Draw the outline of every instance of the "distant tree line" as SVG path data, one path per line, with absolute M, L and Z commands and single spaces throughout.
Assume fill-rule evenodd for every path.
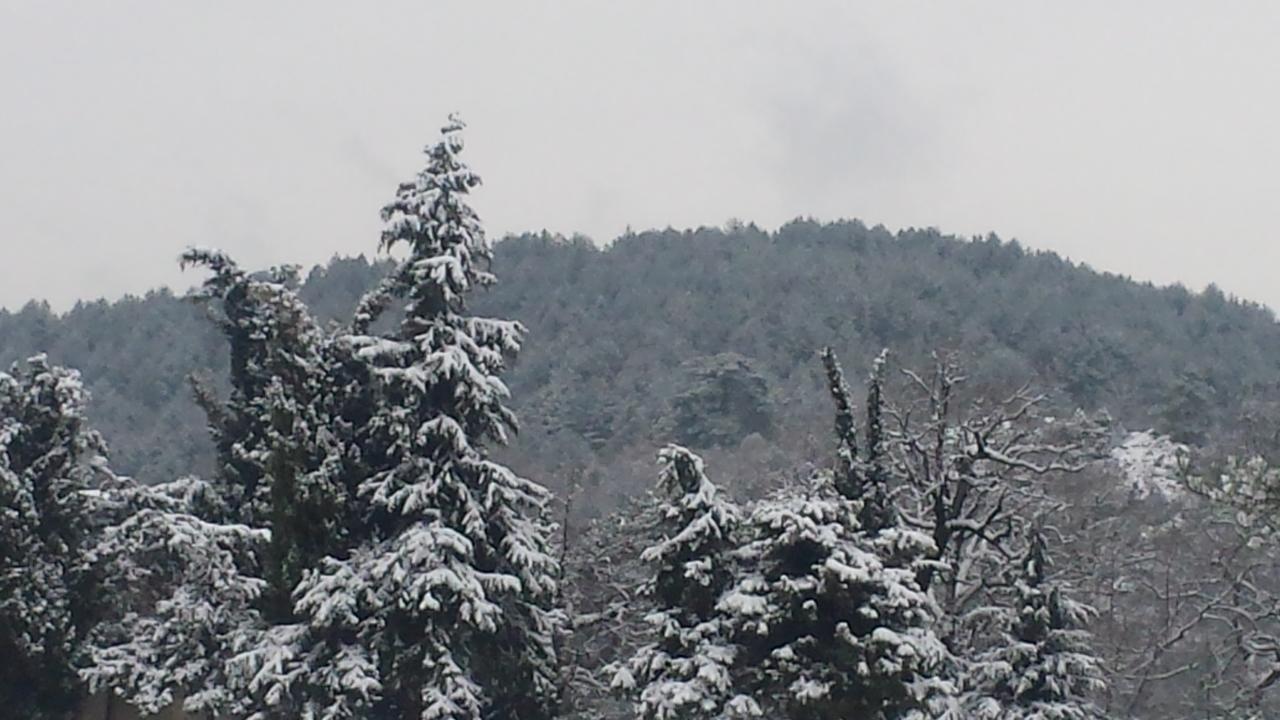
M 514 408 L 526 422 L 516 453 L 532 474 L 554 484 L 561 464 L 611 468 L 590 474 L 580 508 L 602 513 L 646 485 L 649 448 L 675 438 L 697 449 L 732 448 L 757 433 L 783 468 L 804 459 L 806 436 L 820 436 L 825 391 L 811 353 L 829 344 L 863 374 L 877 349 L 889 346 L 907 366 L 927 365 L 930 353 L 943 348 L 961 358 L 971 379 L 964 390 L 974 395 L 1007 392 L 1026 381 L 1052 392 L 1061 408 L 1105 409 L 1129 428 L 1153 427 L 1182 441 L 1201 442 L 1229 431 L 1240 416 L 1280 401 L 1280 329 L 1268 308 L 1227 297 L 1213 287 L 1201 293 L 1134 282 L 992 237 L 965 240 L 925 229 L 894 232 L 852 221 L 823 224 L 799 219 L 770 233 L 751 226 L 627 234 L 602 247 L 586 239 L 537 234 L 506 238 L 495 245 L 496 269 L 520 282 L 497 284 L 471 301 L 477 313 L 520 319 L 534 339 L 509 372 Z M 213 467 L 213 444 L 196 429 L 204 419 L 185 387 L 191 371 L 205 372 L 220 391 L 226 391 L 227 349 L 201 308 L 163 290 L 144 297 L 82 303 L 61 315 L 36 301 L 15 312 L 0 311 L 0 367 L 44 351 L 53 362 L 80 369 L 94 397 L 89 416 L 108 441 L 118 470 L 151 482 Z M 360 297 L 388 272 L 390 265 L 358 258 L 335 260 L 300 277 L 296 291 L 321 325 L 348 320 Z M 747 375 L 727 413 L 707 413 L 730 384 L 726 356 Z

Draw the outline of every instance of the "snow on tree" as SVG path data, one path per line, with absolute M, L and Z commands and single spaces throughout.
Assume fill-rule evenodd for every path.
M 182 255 L 183 266 L 204 266 L 213 272 L 194 297 L 205 305 L 229 343 L 231 395 L 224 403 L 204 384 L 193 378 L 197 401 L 205 411 L 218 452 L 218 476 L 215 483 L 233 514 L 223 520 L 271 529 L 271 540 L 263 560 L 268 589 L 263 610 L 273 623 L 292 620 L 291 595 L 304 570 L 342 546 L 353 519 L 348 515 L 355 488 L 349 480 L 351 422 L 342 413 L 347 394 L 337 381 L 335 354 L 331 338 L 321 330 L 295 292 L 296 267 L 275 268 L 262 276 L 250 276 L 224 254 L 215 250 L 191 249 Z
M 1176 545 L 1193 563 L 1202 557 L 1212 562 L 1184 582 L 1155 595 L 1157 601 L 1186 596 L 1179 604 L 1182 613 L 1172 616 L 1182 623 L 1159 647 L 1173 647 L 1189 638 L 1208 647 L 1208 659 L 1196 667 L 1204 673 L 1199 682 L 1204 704 L 1222 717 L 1258 718 L 1274 716 L 1280 679 L 1280 593 L 1276 585 L 1274 556 L 1280 528 L 1280 470 L 1263 444 L 1250 438 L 1209 451 L 1189 450 L 1176 444 L 1180 489 L 1208 502 L 1195 518 L 1195 534 L 1180 523 L 1172 528 Z M 1162 676 L 1185 682 L 1185 677 L 1165 671 Z M 1154 435 L 1154 445 L 1159 449 L 1168 439 Z M 1155 675 L 1165 669 L 1152 665 L 1146 672 Z M 1156 462 L 1156 478 L 1167 464 Z
M 148 713 L 180 700 L 186 711 L 205 711 L 235 717 L 293 717 L 306 688 L 301 658 L 311 647 L 305 627 L 295 622 L 292 593 L 305 572 L 326 555 L 342 550 L 350 528 L 354 483 L 349 482 L 349 424 L 338 413 L 347 396 L 334 383 L 332 341 L 318 327 L 291 288 L 295 271 L 289 267 L 251 276 L 218 250 L 191 249 L 182 255 L 182 264 L 207 267 L 212 274 L 197 294 L 229 341 L 231 394 L 224 402 L 203 382 L 193 381 L 197 401 L 205 410 L 218 454 L 218 470 L 211 481 L 188 478 L 147 488 L 123 481 L 102 496 L 115 508 L 95 551 L 107 577 L 115 584 L 116 613 L 96 636 L 93 661 L 84 673 L 94 687 L 112 691 Z M 281 677 L 298 686 L 282 691 Z
M 335 693 L 332 704 L 359 708 L 367 696 L 375 713 L 429 720 L 490 716 L 527 720 L 550 717 L 555 707 L 557 667 L 554 638 L 562 620 L 555 608 L 557 563 L 550 550 L 551 525 L 546 519 L 547 490 L 489 458 L 486 445 L 504 442 L 517 423 L 505 404 L 509 392 L 499 376 L 508 358 L 519 349 L 523 328 L 518 323 L 467 315 L 463 300 L 469 291 L 495 282 L 487 268 L 492 252 L 477 216 L 465 198 L 481 181 L 460 159 L 462 123 L 451 118 L 440 142 L 427 148 L 428 165 L 413 181 L 400 185 L 393 202 L 383 209 L 382 250 L 407 249 L 407 256 L 378 288 L 360 303 L 352 333 L 336 341 L 369 369 L 368 417 L 356 430 L 362 477 L 359 492 L 366 524 L 354 550 L 333 555 L 304 576 L 295 593 L 295 611 L 322 639 L 323 667 L 332 668 L 345 657 L 355 669 L 352 679 L 331 675 L 316 685 Z M 404 317 L 397 330 L 384 336 L 366 334 L 380 312 L 397 300 L 404 302 Z
M 74 666 L 83 661 L 84 641 L 99 608 L 100 593 L 87 553 L 92 541 L 93 490 L 99 482 L 105 448 L 100 436 L 88 428 L 84 416 L 87 395 L 77 372 L 52 365 L 39 354 L 0 374 L 0 659 L 0 701 L 7 716 L 30 718 L 62 718 L 82 695 Z
M 859 455 L 853 402 L 839 362 L 834 352 L 829 346 L 821 351 L 829 389 L 836 407 L 835 430 L 837 440 L 836 487 L 843 497 L 859 502 L 859 525 L 863 530 L 871 532 L 897 524 L 897 512 L 889 498 L 889 480 L 884 428 L 885 406 L 883 388 L 887 351 L 882 352 L 875 360 L 867 385 L 866 415 L 867 419 L 865 452 Z
M 658 509 L 664 531 L 662 539 L 644 550 L 640 558 L 654 569 L 643 590 L 656 607 L 647 617 L 656 641 L 641 647 L 631 659 L 615 667 L 613 686 L 637 697 L 636 714 L 646 720 L 685 720 L 753 716 L 761 713 L 754 699 L 735 688 L 735 663 L 738 652 L 730 637 L 733 628 L 719 608 L 720 597 L 735 577 L 731 557 L 740 518 L 736 505 L 722 497 L 705 475 L 702 459 L 682 446 L 668 445 L 659 455 L 662 466 L 659 485 L 664 498 Z
M 931 596 L 917 583 L 926 568 L 936 565 L 934 545 L 928 535 L 903 527 L 890 495 L 883 394 L 885 354 L 876 359 L 868 385 L 864 450 L 859 452 L 854 406 L 838 360 L 829 348 L 821 352 L 836 410 L 837 461 L 833 471 L 758 504 L 744 533 L 748 539 L 737 554 L 743 571 L 719 608 L 730 615 L 746 650 L 743 665 L 751 677 L 740 682 L 753 689 L 766 712 L 794 717 L 919 717 L 944 715 L 952 710 L 951 657 L 932 628 L 939 614 Z
M 255 606 L 268 584 L 253 571 L 270 538 L 267 529 L 205 519 L 232 513 L 215 487 L 194 477 L 147 487 L 121 477 L 99 493 L 108 520 L 93 550 L 95 565 L 101 569 L 112 607 L 107 619 L 96 628 L 91 644 L 91 660 L 82 673 L 93 691 L 113 692 L 149 716 L 179 701 L 185 711 L 235 717 L 247 715 L 246 698 L 234 688 L 227 675 L 227 662 L 246 635 L 256 639 L 264 624 Z
M 1082 627 L 1093 613 L 1092 608 L 1072 600 L 1048 580 L 1049 559 L 1043 534 L 1034 531 L 1014 584 L 1015 598 L 1010 608 L 990 608 L 986 614 L 996 616 L 1001 635 L 994 645 L 979 656 L 971 669 L 971 682 L 977 690 L 967 699 L 972 716 L 986 720 L 1086 720 L 1103 717 L 1089 699 L 1092 694 L 1102 689 L 1101 664 L 1091 651 L 1088 633 Z
M 894 526 L 879 529 L 873 537 L 859 529 L 857 518 L 860 505 L 837 492 L 830 476 L 822 473 L 806 487 L 761 502 L 748 521 L 752 539 L 738 553 L 745 570 L 721 601 L 720 610 L 733 617 L 744 652 L 742 665 L 749 677 L 741 681 L 754 692 L 766 715 L 816 719 L 928 717 L 947 713 L 953 688 L 946 678 L 950 655 L 931 628 L 937 610 L 928 594 L 916 585 L 917 562 L 931 551 L 928 536 Z
M 835 434 L 837 442 L 837 466 L 835 478 L 836 487 L 844 497 L 859 498 L 865 495 L 864 479 L 857 465 L 858 445 L 854 405 L 851 394 L 838 359 L 831 347 L 826 347 L 820 352 L 826 374 L 829 391 L 836 406 L 835 421 Z
M 1185 444 L 1175 442 L 1172 438 L 1149 431 L 1131 432 L 1111 452 L 1111 457 L 1119 467 L 1122 479 L 1131 490 L 1136 498 L 1141 499 L 1156 495 L 1164 499 L 1173 499 L 1183 496 L 1186 491 L 1183 485 L 1189 449 Z
M 592 520 L 573 533 L 567 521 L 562 527 L 562 606 L 570 623 L 561 649 L 562 681 L 561 718 L 576 720 L 617 720 L 634 717 L 634 703 L 627 692 L 618 693 L 609 688 L 613 675 L 605 670 L 628 658 L 652 641 L 652 628 L 643 617 L 652 606 L 652 598 L 644 595 L 645 582 L 653 577 L 649 565 L 640 559 L 645 549 L 659 541 L 666 523 L 660 514 L 661 505 L 651 492 L 624 502 L 623 506 L 606 516 Z M 575 499 L 577 486 L 572 485 L 568 501 Z M 566 520 L 572 515 L 567 502 Z
M 1042 479 L 1079 472 L 1101 454 L 1100 443 L 1104 421 L 1078 414 L 1063 421 L 1043 414 L 1048 398 L 1024 386 L 993 402 L 977 399 L 962 407 L 959 392 L 967 377 L 952 357 L 935 356 L 931 374 L 901 369 L 907 385 L 896 403 L 885 402 L 885 442 L 904 526 L 928 533 L 933 542 L 932 563 L 924 565 L 919 581 L 922 588 L 930 591 L 943 611 L 939 632 L 961 661 L 969 656 L 976 631 L 963 622 L 973 609 L 987 605 L 991 601 L 987 580 L 1016 557 L 1018 536 L 1026 518 L 1053 504 L 1042 488 Z
M 452 121 L 442 142 L 428 148 L 429 166 L 384 209 L 383 250 L 408 245 L 408 256 L 360 307 L 351 333 L 331 335 L 320 330 L 292 289 L 290 269 L 249 276 L 218 251 L 190 250 L 182 260 L 213 272 L 200 293 L 230 343 L 232 394 L 222 403 L 203 383 L 195 385 L 219 450 L 220 467 L 212 482 L 184 481 L 159 489 L 121 488 L 113 500 L 121 510 L 103 542 L 100 556 L 118 578 L 136 578 L 137 593 L 123 593 L 116 621 L 103 632 L 89 676 L 95 687 L 111 688 L 149 711 L 181 698 L 185 708 L 260 720 L 295 717 L 548 718 L 556 703 L 556 562 L 550 552 L 545 489 L 490 459 L 485 445 L 502 442 L 516 428 L 499 375 L 524 331 L 517 323 L 466 315 L 462 299 L 470 289 L 490 283 L 488 241 L 464 197 L 480 180 L 458 160 L 461 124 Z M 366 334 L 378 314 L 397 298 L 407 303 L 399 331 L 383 336 Z

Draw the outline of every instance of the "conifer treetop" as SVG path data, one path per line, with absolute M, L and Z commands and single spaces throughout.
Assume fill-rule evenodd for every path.
M 1037 530 L 1030 533 L 1027 550 L 1016 572 L 1013 605 L 993 612 L 997 616 L 1003 616 L 1006 629 L 996 644 L 977 657 L 969 683 L 976 687 L 969 701 L 974 716 L 988 720 L 1027 720 L 1047 718 L 1058 720 L 1094 720 L 1102 716 L 1089 697 L 1103 688 L 1100 662 L 1090 649 L 1089 634 L 1083 627 L 1093 613 L 1093 609 L 1068 597 L 1048 576 L 1051 564 L 1044 536 Z
M 731 502 L 719 497 L 716 487 L 706 476 L 701 458 L 682 446 L 669 445 L 659 452 L 659 487 L 664 496 L 657 510 L 668 533 L 640 555 L 653 569 L 644 589 L 656 606 L 645 619 L 653 630 L 654 641 L 638 649 L 630 660 L 612 667 L 612 688 L 635 697 L 637 716 L 646 720 L 718 720 L 759 715 L 759 707 L 753 699 L 736 688 L 733 670 L 738 649 L 731 640 L 727 616 L 719 611 L 716 603 L 732 579 L 729 554 L 733 547 L 732 535 L 738 522 L 738 510 Z
M 470 191 L 481 184 L 481 179 L 458 157 L 464 146 L 461 133 L 466 125 L 455 115 L 451 115 L 442 132 L 441 140 L 425 148 L 428 164 L 413 179 L 400 185 L 393 201 L 382 208 L 381 214 L 384 224 L 379 243 L 379 250 L 389 252 L 402 245 L 408 248 L 409 256 L 382 290 L 398 297 L 411 297 L 406 310 L 409 319 L 428 317 L 457 310 L 465 293 L 474 287 L 494 283 L 493 276 L 479 265 L 492 259 L 492 250 L 476 212 L 466 201 Z

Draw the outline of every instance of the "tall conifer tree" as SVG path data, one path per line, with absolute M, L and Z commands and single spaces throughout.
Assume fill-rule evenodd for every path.
M 659 485 L 663 498 L 658 509 L 663 525 L 664 536 L 640 556 L 654 570 L 644 589 L 656 608 L 647 618 L 654 632 L 655 641 L 643 647 L 629 661 L 616 669 L 613 685 L 637 695 L 637 714 L 645 720 L 698 720 L 759 715 L 760 710 L 755 701 L 735 688 L 738 651 L 732 640 L 732 618 L 720 608 L 721 597 L 734 580 L 733 550 L 740 517 L 736 505 L 724 498 L 706 476 L 701 458 L 681 446 L 669 445 L 659 455 L 662 466 Z
M 337 340 L 368 366 L 372 385 L 368 415 L 357 435 L 363 479 L 359 491 L 367 512 L 366 542 L 345 557 L 332 557 L 298 587 L 297 604 L 349 651 L 366 652 L 378 668 L 377 713 L 432 720 L 490 717 L 531 720 L 551 717 L 556 704 L 555 631 L 562 621 L 553 604 L 558 573 L 550 545 L 546 490 L 491 459 L 487 446 L 505 442 L 517 420 L 505 404 L 509 392 L 500 377 L 508 358 L 518 350 L 524 330 L 517 322 L 468 315 L 464 301 L 469 292 L 495 282 L 488 268 L 492 249 L 467 196 L 481 181 L 461 160 L 463 123 L 451 118 L 441 141 L 427 148 L 427 167 L 401 187 L 383 212 L 382 250 L 406 253 L 387 279 L 359 305 L 353 333 Z M 403 317 L 395 331 L 382 335 L 367 334 L 378 314 L 397 300 L 403 302 Z M 365 695 L 371 687 L 362 682 L 352 692 Z

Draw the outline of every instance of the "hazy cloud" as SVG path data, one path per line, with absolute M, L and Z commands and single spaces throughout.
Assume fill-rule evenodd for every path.
M 0 266 L 0 305 L 13 308 L 36 296 L 65 308 L 75 299 L 140 292 L 161 283 L 186 285 L 173 260 L 186 244 L 222 245 L 248 265 L 316 261 L 375 249 L 378 209 L 450 111 L 459 109 L 471 123 L 469 157 L 487 183 L 477 202 L 493 233 L 543 229 L 609 239 L 627 227 L 717 224 L 733 216 L 773 226 L 801 213 L 979 234 L 991 230 L 1108 269 L 1158 281 L 1217 282 L 1230 291 L 1280 306 L 1272 275 L 1280 254 L 1270 235 L 1279 224 L 1280 99 L 1271 87 L 1280 59 L 1280 9 L 1269 3 L 983 4 L 979 9 L 933 3 L 457 3 L 77 4 L 0 1 Z

